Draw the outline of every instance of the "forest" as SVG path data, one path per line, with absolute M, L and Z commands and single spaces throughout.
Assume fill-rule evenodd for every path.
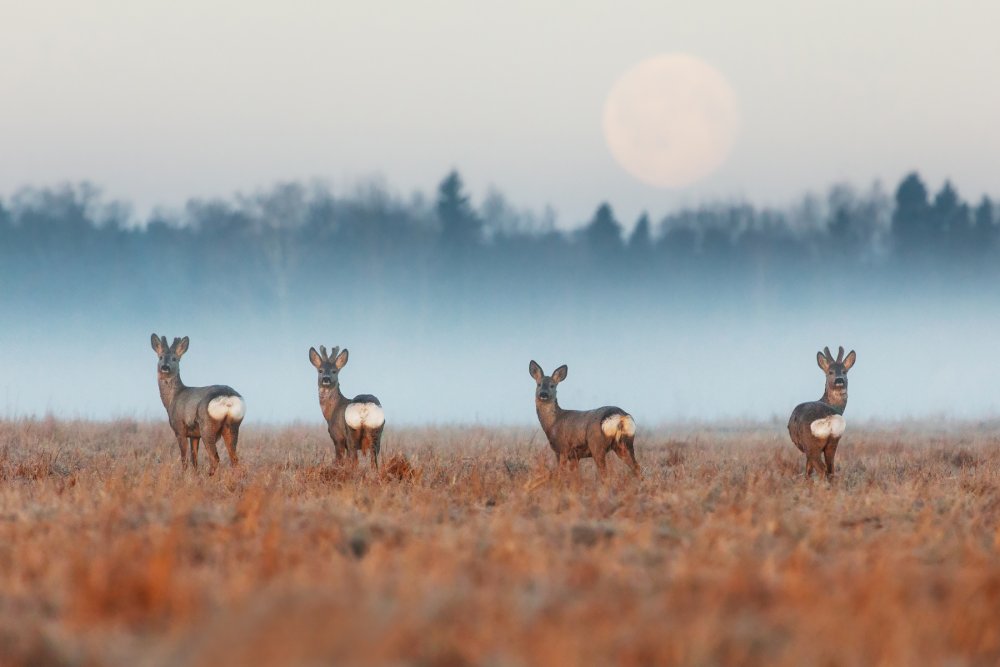
M 178 211 L 157 210 L 138 220 L 127 202 L 109 200 L 91 183 L 24 188 L 0 203 L 0 300 L 26 314 L 56 308 L 90 313 L 96 302 L 112 313 L 157 315 L 156 309 L 183 307 L 198 313 L 217 312 L 221 305 L 247 315 L 308 311 L 316 293 L 344 296 L 363 289 L 366 304 L 401 305 L 418 310 L 459 309 L 493 296 L 499 303 L 538 299 L 572 300 L 611 289 L 650 298 L 731 294 L 734 298 L 773 298 L 820 293 L 839 283 L 880 297 L 902 284 L 933 288 L 992 277 L 998 253 L 998 215 L 988 196 L 969 204 L 949 181 L 933 193 L 916 172 L 905 176 L 891 194 L 877 183 L 864 190 L 845 185 L 832 186 L 825 195 L 807 195 L 785 208 L 757 207 L 747 202 L 719 202 L 671 212 L 658 219 L 644 213 L 634 224 L 617 219 L 611 202 L 599 202 L 591 219 L 574 226 L 557 224 L 555 212 L 520 209 L 496 189 L 473 203 L 457 170 L 444 177 L 434 195 L 396 196 L 387 185 L 375 181 L 344 195 L 320 184 L 285 183 L 252 194 L 223 199 L 191 199 Z

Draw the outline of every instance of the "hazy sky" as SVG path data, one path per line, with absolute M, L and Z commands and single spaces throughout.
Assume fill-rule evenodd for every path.
M 21 185 L 88 179 L 145 209 L 155 204 L 177 205 L 190 196 L 225 195 L 290 179 L 326 178 L 340 191 L 378 174 L 400 193 L 432 189 L 449 167 L 459 167 L 477 198 L 495 184 L 516 204 L 536 208 L 552 204 L 564 225 L 580 223 L 602 199 L 609 199 L 628 224 L 643 207 L 656 214 L 707 198 L 740 196 L 764 203 L 784 203 L 802 191 L 844 180 L 863 185 L 879 177 L 891 188 L 906 170 L 919 168 L 935 186 L 950 176 L 968 197 L 998 190 L 995 179 L 1000 170 L 1000 84 L 1000 2 L 981 1 L 849 0 L 833 3 L 768 0 L 683 3 L 513 2 L 326 2 L 242 0 L 238 2 L 43 1 L 7 3 L 0 13 L 0 193 L 8 195 Z M 663 191 L 639 183 L 615 163 L 600 132 L 604 98 L 621 72 L 644 58 L 673 51 L 694 54 L 725 74 L 737 94 L 743 123 L 730 160 L 715 174 L 687 190 Z

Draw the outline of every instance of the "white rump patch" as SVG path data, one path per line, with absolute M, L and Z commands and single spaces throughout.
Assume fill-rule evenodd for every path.
M 635 432 L 635 423 L 633 419 L 630 415 L 615 414 L 607 417 L 601 422 L 601 429 L 605 436 L 611 438 L 619 435 L 624 436 L 634 436 Z
M 381 427 L 384 423 L 384 413 L 381 407 L 375 403 L 371 402 L 364 403 L 353 403 L 347 406 L 344 413 L 346 425 L 355 430 L 363 427 L 372 428 L 376 428 Z
M 239 422 L 245 417 L 246 406 L 244 401 L 241 397 L 235 396 L 220 396 L 211 400 L 207 407 L 208 414 L 214 421 L 223 421 L 227 420 L 231 422 Z
M 820 439 L 825 439 L 831 437 L 836 438 L 840 438 L 846 429 L 846 422 L 843 416 L 835 414 L 824 418 L 813 421 L 810 425 L 810 429 L 813 435 Z

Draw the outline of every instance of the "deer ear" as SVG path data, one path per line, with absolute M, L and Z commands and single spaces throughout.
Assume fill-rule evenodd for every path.
M 158 337 L 155 333 L 151 335 L 151 345 L 154 352 L 158 355 L 162 354 L 164 348 L 159 336 Z
M 847 356 L 844 360 L 843 364 L 845 372 L 851 368 L 855 364 L 856 360 L 856 353 L 852 350 Z
M 175 340 L 172 348 L 176 356 L 179 358 L 185 354 L 188 349 L 189 345 L 189 338 L 186 336 L 178 340 Z
M 568 368 L 566 365 L 562 365 L 555 370 L 552 375 L 552 379 L 555 383 L 559 383 L 565 380 L 567 376 L 568 372 Z
M 828 371 L 830 364 L 829 360 L 827 356 L 824 352 L 817 352 L 817 363 L 818 365 L 824 373 Z
M 344 348 L 337 356 L 334 363 L 335 367 L 338 371 L 344 367 L 347 363 L 348 359 L 348 350 Z
M 529 364 L 529 373 L 534 380 L 539 384 L 544 376 L 544 372 L 537 362 L 532 359 Z
M 319 369 L 322 364 L 322 360 L 319 354 L 312 346 L 309 350 L 309 359 L 313 366 Z

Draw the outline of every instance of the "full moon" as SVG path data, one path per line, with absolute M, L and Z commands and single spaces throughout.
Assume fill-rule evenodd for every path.
M 604 106 L 603 131 L 609 150 L 620 165 L 637 179 L 651 186 L 663 188 L 680 188 L 691 185 L 711 174 L 727 160 L 741 124 L 735 92 L 721 73 L 700 59 L 682 53 L 657 56 L 640 62 L 624 72 L 611 88 Z

